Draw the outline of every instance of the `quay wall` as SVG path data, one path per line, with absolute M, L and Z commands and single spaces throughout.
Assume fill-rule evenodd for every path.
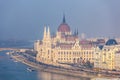
M 98 74 L 92 74 L 82 71 L 66 70 L 67 69 L 57 68 L 51 67 L 47 66 L 47 67 L 43 65 L 39 64 L 29 61 L 25 58 L 23 56 L 17 55 L 13 56 L 15 55 L 11 55 L 12 58 L 27 65 L 41 71 L 54 73 L 66 75 L 78 77 L 92 78 L 97 78 L 95 77 L 99 78 L 97 77 L 102 78 L 106 77 L 103 75 L 98 76 Z

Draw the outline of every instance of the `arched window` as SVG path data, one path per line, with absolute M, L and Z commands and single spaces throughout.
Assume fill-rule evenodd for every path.
M 64 54 L 65 56 L 65 51 Z
M 49 55 L 49 51 L 48 49 L 48 53 Z
M 61 50 L 61 56 L 63 52 Z
M 71 52 L 69 52 L 70 54 L 71 56 Z
M 57 53 L 60 54 L 60 52 Z

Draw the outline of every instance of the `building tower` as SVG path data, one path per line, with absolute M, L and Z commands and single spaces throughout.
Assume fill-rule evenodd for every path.
M 69 26 L 66 22 L 65 15 L 63 15 L 63 19 L 62 22 L 58 28 L 57 35 L 58 38 L 62 37 L 60 36 L 71 35 L 71 31 Z
M 42 57 L 41 61 L 42 59 L 42 62 L 48 63 L 49 64 L 51 60 L 51 39 L 49 26 L 46 30 L 46 27 L 44 27 L 44 32 L 43 39 L 43 43 L 42 52 L 40 53 Z
M 46 26 L 45 25 L 44 30 L 43 41 L 45 41 L 47 36 L 46 30 Z
M 43 39 L 43 45 L 46 47 L 51 47 L 51 39 L 49 26 L 47 30 L 45 26 L 44 28 L 44 32 Z
M 50 30 L 48 26 L 47 35 L 47 47 L 51 48 L 51 39 Z

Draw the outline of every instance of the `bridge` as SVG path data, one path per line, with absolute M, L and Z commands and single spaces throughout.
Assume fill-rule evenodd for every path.
M 31 50 L 33 49 L 29 49 L 17 48 L 0 48 L 0 51 L 9 50 L 18 51 L 22 51 Z

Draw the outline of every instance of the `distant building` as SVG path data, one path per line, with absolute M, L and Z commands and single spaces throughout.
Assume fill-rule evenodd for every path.
M 89 39 L 79 39 L 78 36 L 78 31 L 75 31 L 73 34 L 72 32 L 69 25 L 66 22 L 65 17 L 64 15 L 62 23 L 60 25 L 57 30 L 56 35 L 52 35 L 51 36 L 49 26 L 46 30 L 46 27 L 44 27 L 44 32 L 43 39 L 41 40 L 37 40 L 34 44 L 34 49 L 37 53 L 36 60 L 43 63 L 56 65 L 60 63 L 75 64 L 83 64 L 88 61 L 91 61 L 89 62 L 94 63 L 94 67 L 96 68 L 107 69 L 111 69 L 109 70 L 115 69 L 119 70 L 120 68 L 120 46 L 115 39 L 106 39 L 108 38 L 102 39 L 97 38 Z
M 80 41 L 78 37 L 78 31 L 75 31 L 73 35 L 70 28 L 70 27 L 66 22 L 65 17 L 64 15 L 63 20 L 63 21 L 58 28 L 57 33 L 56 31 L 56 35 L 52 36 L 50 35 L 50 31 L 49 27 L 48 27 L 47 31 L 45 26 L 44 28 L 44 32 L 43 39 L 41 40 L 36 41 L 34 47 L 37 52 L 37 58 L 36 56 L 37 61 L 38 61 L 49 64 L 63 63 L 67 63 L 71 64 L 76 63 L 83 63 L 87 61 L 94 62 L 93 59 L 94 61 L 94 46 L 91 41 L 85 40 Z
M 118 62 L 117 59 L 118 61 L 117 55 L 118 55 L 120 54 L 116 54 L 116 50 L 117 52 L 120 48 L 120 44 L 119 46 L 117 42 L 115 41 L 117 40 L 112 39 L 109 39 L 104 46 L 100 46 L 95 49 L 94 62 L 94 67 L 96 68 L 107 69 L 111 69 L 109 70 L 115 69 L 115 62 L 118 63 Z

